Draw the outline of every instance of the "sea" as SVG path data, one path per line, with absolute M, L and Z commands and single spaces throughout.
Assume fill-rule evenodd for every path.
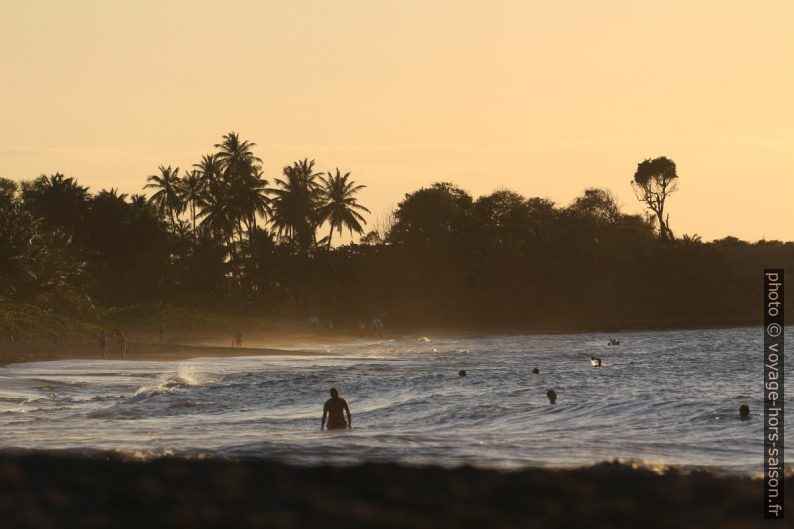
M 347 465 L 373 461 L 415 465 L 470 466 L 498 468 L 573 467 L 615 460 L 658 468 L 674 466 L 730 474 L 757 474 L 763 471 L 763 330 L 759 327 L 744 328 L 621 332 L 614 336 L 621 344 L 611 347 L 605 334 L 477 335 L 451 337 L 416 335 L 324 344 L 295 344 L 295 350 L 313 349 L 317 355 L 241 356 L 168 362 L 108 360 L 75 360 L 12 364 L 0 369 L 0 450 L 35 449 L 92 453 L 105 450 L 143 459 L 164 456 L 276 459 L 291 463 Z M 331 387 L 336 387 L 352 411 L 352 429 L 321 432 L 322 409 Z M 749 421 L 738 418 L 740 403 L 751 406 Z M 551 388 L 558 395 L 555 405 L 546 396 Z M 591 356 L 603 359 L 600 367 L 593 366 Z

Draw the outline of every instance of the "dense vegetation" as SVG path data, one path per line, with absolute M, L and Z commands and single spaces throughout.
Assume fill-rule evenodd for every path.
M 675 238 L 663 213 L 664 200 L 675 188 L 675 165 L 664 157 L 640 163 L 632 185 L 655 216 L 624 215 L 609 191 L 593 188 L 566 206 L 501 190 L 476 199 L 451 183 L 440 183 L 408 193 L 387 221 L 365 234 L 367 209 L 355 200 L 361 187 L 339 168 L 322 174 L 308 158 L 289 165 L 272 184 L 265 179 L 253 145 L 231 132 L 189 171 L 162 165 L 146 182 L 152 196 L 120 194 L 113 189 L 91 193 L 74 179 L 57 174 L 21 183 L 0 179 L 0 302 L 26 303 L 75 317 L 93 308 L 157 302 L 257 314 L 304 317 L 313 314 L 347 325 L 386 312 L 391 325 L 425 325 L 510 326 L 529 328 L 595 328 L 740 323 L 760 318 L 762 267 L 794 267 L 794 244 L 763 240 L 752 244 L 729 237 L 705 244 L 697 235 Z M 332 247 L 332 237 L 345 230 L 362 235 L 359 243 Z

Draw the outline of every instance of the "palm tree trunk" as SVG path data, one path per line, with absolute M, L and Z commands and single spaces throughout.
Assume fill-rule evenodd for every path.
M 331 248 L 331 242 L 334 226 L 335 225 L 331 224 L 331 228 L 329 233 L 328 242 L 328 250 L 332 249 Z

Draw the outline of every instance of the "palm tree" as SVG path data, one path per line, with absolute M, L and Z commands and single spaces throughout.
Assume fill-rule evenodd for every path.
M 303 159 L 283 169 L 284 179 L 274 179 L 278 187 L 267 190 L 274 195 L 272 202 L 272 215 L 271 220 L 280 238 L 285 235 L 292 241 L 305 250 L 314 242 L 321 196 L 321 189 L 317 181 L 321 174 L 314 172 L 314 160 Z
M 198 170 L 194 169 L 185 175 L 181 180 L 180 199 L 184 205 L 189 205 L 191 216 L 193 231 L 195 234 L 196 226 L 196 207 L 200 202 L 204 193 L 205 183 L 202 178 L 202 173 Z
M 89 197 L 87 188 L 79 185 L 74 178 L 68 178 L 59 173 L 49 176 L 43 175 L 31 182 L 23 182 L 21 196 L 26 206 L 52 226 L 60 227 L 70 236 L 78 232 L 82 225 L 86 211 L 86 207 Z
M 256 226 L 256 215 L 267 217 L 273 214 L 267 194 L 269 182 L 263 178 L 262 171 L 257 169 L 240 176 L 229 182 L 229 188 L 230 209 L 236 213 L 235 221 L 244 223 L 249 235 Z
M 181 184 L 178 174 L 179 168 L 172 169 L 171 166 L 166 167 L 161 164 L 159 167 L 160 175 L 150 175 L 147 179 L 148 183 L 143 188 L 153 188 L 158 190 L 148 199 L 157 207 L 160 214 L 167 212 L 170 218 L 173 233 L 176 229 L 176 218 L 184 209 L 184 204 L 181 199 Z
M 203 190 L 205 190 L 213 183 L 220 179 L 223 171 L 223 164 L 217 153 L 203 155 L 201 161 L 193 166 L 199 173 L 202 183 Z
M 253 155 L 251 148 L 257 144 L 247 141 L 241 141 L 237 132 L 231 132 L 223 136 L 221 143 L 214 145 L 219 151 L 216 156 L 222 165 L 227 177 L 231 179 L 247 173 L 253 168 L 262 163 L 261 159 Z
M 343 227 L 348 228 L 352 236 L 353 230 L 360 235 L 363 231 L 361 223 L 366 224 L 366 220 L 358 211 L 370 212 L 367 208 L 359 204 L 354 195 L 367 186 L 357 185 L 351 180 L 349 171 L 343 175 L 337 167 L 335 175 L 329 172 L 326 177 L 321 177 L 322 185 L 322 197 L 323 203 L 319 212 L 320 218 L 329 222 L 330 228 L 328 239 L 328 246 L 330 250 L 333 231 L 336 228 L 341 236 Z

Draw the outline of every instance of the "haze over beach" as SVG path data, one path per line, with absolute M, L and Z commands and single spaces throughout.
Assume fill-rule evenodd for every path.
M 188 167 L 205 153 L 205 147 L 230 129 L 259 143 L 265 177 L 272 180 L 289 161 L 313 156 L 322 167 L 344 166 L 369 184 L 360 198 L 376 214 L 394 207 L 405 193 L 436 181 L 451 181 L 479 196 L 501 187 L 567 204 L 593 183 L 612 190 L 630 212 L 641 212 L 627 185 L 638 160 L 667 154 L 681 166 L 682 186 L 670 210 L 676 233 L 699 234 L 705 241 L 731 235 L 747 240 L 794 240 L 794 218 L 767 207 L 770 196 L 794 196 L 794 65 L 794 43 L 789 35 L 794 7 L 786 2 L 699 1 L 648 2 L 475 2 L 410 0 L 399 4 L 375 2 L 156 2 L 48 1 L 3 3 L 0 19 L 0 57 L 4 81 L 0 86 L 0 178 L 29 179 L 59 171 L 94 189 L 114 187 L 125 193 L 140 192 L 140 179 L 160 164 Z
M 441 0 L 426 2 L 180 0 L 123 2 L 43 0 L 0 4 L 0 502 L 0 525 L 6 527 L 475 528 L 555 527 L 758 528 L 794 501 L 793 465 L 784 461 L 784 336 L 794 318 L 794 278 L 794 61 L 794 4 L 768 1 L 630 2 Z

